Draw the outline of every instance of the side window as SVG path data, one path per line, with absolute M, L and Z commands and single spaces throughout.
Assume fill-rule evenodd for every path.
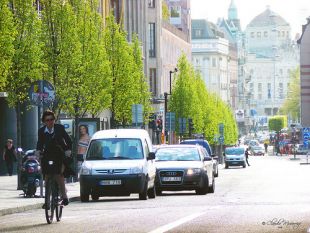
M 150 150 L 149 151 L 149 146 L 147 140 L 145 140 L 144 145 L 144 149 L 146 157 L 147 158 L 149 154 Z

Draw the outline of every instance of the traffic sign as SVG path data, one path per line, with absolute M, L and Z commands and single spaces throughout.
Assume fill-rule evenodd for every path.
M 141 104 L 133 104 L 132 107 L 132 123 L 135 124 L 142 124 L 143 122 L 143 105 Z
M 175 122 L 176 116 L 174 112 L 168 112 L 166 113 L 165 124 L 165 129 L 169 131 L 175 131 Z
M 45 80 L 38 80 L 32 84 L 28 91 L 28 95 L 30 100 L 33 105 L 40 106 L 44 104 L 45 104 L 49 105 L 53 103 L 55 99 L 55 92 L 54 88 L 52 84 Z
M 184 134 L 186 131 L 186 118 L 179 118 L 179 132 L 180 134 Z

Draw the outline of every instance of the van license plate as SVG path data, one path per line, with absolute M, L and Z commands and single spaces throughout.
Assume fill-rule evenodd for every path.
M 103 180 L 98 183 L 101 185 L 121 185 L 121 180 Z

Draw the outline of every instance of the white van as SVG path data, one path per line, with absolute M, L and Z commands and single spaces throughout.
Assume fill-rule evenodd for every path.
M 154 162 L 155 154 L 152 148 L 152 144 L 148 132 L 142 129 L 115 129 L 100 131 L 94 134 L 90 142 L 87 152 L 84 156 L 84 161 L 80 170 L 80 197 L 82 202 L 88 202 L 90 194 L 93 200 L 98 200 L 100 196 L 128 196 L 132 193 L 138 193 L 140 201 L 148 198 L 155 198 L 155 180 L 156 170 Z

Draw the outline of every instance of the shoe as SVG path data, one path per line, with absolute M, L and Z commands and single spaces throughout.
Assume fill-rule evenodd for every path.
M 42 209 L 45 209 L 46 206 L 45 202 L 42 206 Z M 49 205 L 47 209 L 48 209 L 49 211 L 50 207 Z
M 65 206 L 66 206 L 70 203 L 69 202 L 68 198 L 65 198 L 63 199 L 61 204 Z

